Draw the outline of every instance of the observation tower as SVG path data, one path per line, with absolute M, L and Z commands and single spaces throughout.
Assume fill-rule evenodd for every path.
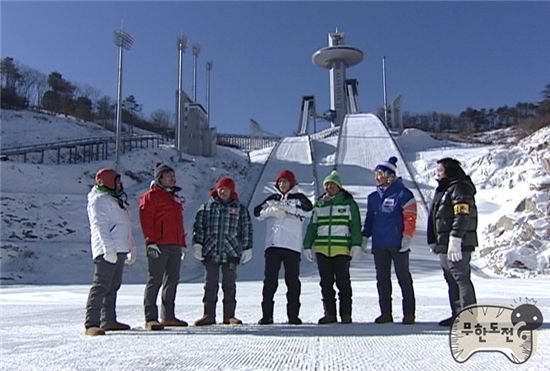
M 330 109 L 335 113 L 332 122 L 332 126 L 339 126 L 342 124 L 347 111 L 345 87 L 346 81 L 346 69 L 359 63 L 363 60 L 363 52 L 359 49 L 351 46 L 345 45 L 344 33 L 337 30 L 333 33 L 329 33 L 328 38 L 329 46 L 317 50 L 312 56 L 312 62 L 317 66 L 329 69 L 330 87 Z

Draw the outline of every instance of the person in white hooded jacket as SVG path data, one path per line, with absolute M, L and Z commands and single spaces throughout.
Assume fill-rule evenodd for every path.
M 278 173 L 275 183 L 276 192 L 269 196 L 260 204 L 254 208 L 254 215 L 260 220 L 266 219 L 265 264 L 262 296 L 262 317 L 258 323 L 262 325 L 273 324 L 274 295 L 277 289 L 279 272 L 282 262 L 285 270 L 285 281 L 287 288 L 287 315 L 289 324 L 301 324 L 302 322 L 299 317 L 301 285 L 299 278 L 300 261 L 302 246 L 302 225 L 305 218 L 313 208 L 311 201 L 303 194 L 295 191 L 297 183 L 294 174 L 288 170 L 284 170 Z
M 120 176 L 114 169 L 102 168 L 96 174 L 96 183 L 89 193 L 87 209 L 90 224 L 92 257 L 94 264 L 93 284 L 89 292 L 86 309 L 85 334 L 90 336 L 104 335 L 105 331 L 126 330 L 130 329 L 129 325 L 116 321 L 116 302 L 117 292 L 121 285 L 124 263 L 133 264 L 136 259 L 136 247 L 129 218 L 127 198 L 120 180 Z

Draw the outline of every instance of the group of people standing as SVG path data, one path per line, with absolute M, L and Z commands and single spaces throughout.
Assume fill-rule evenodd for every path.
M 391 271 L 392 261 L 402 294 L 403 324 L 415 324 L 415 296 L 409 266 L 410 245 L 416 229 L 416 202 L 412 193 L 397 176 L 397 158 L 393 157 L 377 165 L 373 172 L 377 189 L 368 196 L 366 217 L 362 224 L 358 204 L 345 188 L 337 171 L 332 171 L 323 181 L 324 193 L 313 203 L 298 189 L 296 176 L 289 170 L 279 171 L 274 182 L 275 191 L 253 209 L 254 217 L 266 221 L 264 279 L 263 283 L 260 325 L 273 324 L 274 299 L 280 270 L 284 266 L 284 277 L 287 288 L 287 315 L 289 324 L 300 325 L 300 264 L 302 255 L 318 266 L 324 313 L 318 324 L 337 323 L 339 314 L 341 323 L 352 323 L 352 292 L 350 274 L 350 262 L 361 258 L 364 251 L 374 255 L 380 314 L 374 321 L 381 324 L 393 322 Z M 210 191 L 210 199 L 197 210 L 193 226 L 192 247 L 194 257 L 202 262 L 205 272 L 203 317 L 194 322 L 196 327 L 215 324 L 220 275 L 223 294 L 223 324 L 238 325 L 243 322 L 235 316 L 237 266 L 251 261 L 253 244 L 251 219 L 247 207 L 240 202 L 233 179 L 222 176 Z M 149 190 L 141 195 L 139 201 L 139 214 L 146 247 L 149 275 L 144 295 L 145 328 L 152 331 L 172 326 L 188 326 L 187 322 L 175 317 L 175 301 L 181 262 L 187 249 L 183 218 L 183 201 L 180 197 L 174 170 L 165 164 L 157 164 Z M 105 331 L 126 330 L 131 327 L 117 321 L 115 308 L 117 291 L 120 287 L 124 263 L 131 264 L 136 261 L 136 244 L 131 232 L 127 199 L 118 173 L 112 169 L 100 169 L 96 175 L 96 184 L 88 194 L 88 213 L 90 222 L 94 276 L 87 303 L 85 326 L 87 335 L 104 335 Z M 475 187 L 456 159 L 446 158 L 437 162 L 436 175 L 439 184 L 432 203 L 428 224 L 428 243 L 432 252 L 439 254 L 440 262 L 449 290 L 451 317 L 440 322 L 441 326 L 450 326 L 460 311 L 476 302 L 475 293 L 470 277 L 470 255 L 476 245 L 477 212 L 475 202 Z M 162 290 L 160 317 L 156 306 L 158 294 Z M 338 291 L 338 312 L 337 307 L 335 284 Z M 304 236 L 301 226 L 307 222 Z

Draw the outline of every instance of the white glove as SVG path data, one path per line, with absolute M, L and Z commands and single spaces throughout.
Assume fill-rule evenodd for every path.
M 193 244 L 194 252 L 194 256 L 197 260 L 202 261 L 204 260 L 204 257 L 202 255 L 202 247 L 204 247 L 200 244 Z
M 403 253 L 407 252 L 411 250 L 410 247 L 412 237 L 408 236 L 403 236 L 402 238 L 401 247 L 399 251 L 399 253 Z
M 112 264 L 116 264 L 118 259 L 117 252 L 115 251 L 107 250 L 103 255 L 103 259 L 107 262 Z
M 273 206 L 268 206 L 265 210 L 265 215 L 268 217 L 274 217 L 278 219 L 283 219 L 286 215 L 286 213 L 283 208 L 278 205 L 271 205 Z
M 368 253 L 370 250 L 369 237 L 363 236 L 361 248 L 364 253 Z
M 250 261 L 251 260 L 253 255 L 252 250 L 253 249 L 249 249 L 242 251 L 241 258 L 241 262 L 243 265 Z
M 461 238 L 450 236 L 449 241 L 447 256 L 448 260 L 452 262 L 457 262 L 461 260 L 462 260 L 462 253 L 461 248 L 462 242 Z
M 130 265 L 134 264 L 137 258 L 137 253 L 135 245 L 132 245 L 131 244 L 129 253 L 127 253 L 127 256 L 125 262 L 126 265 Z
M 304 257 L 310 262 L 313 262 L 313 254 L 312 249 L 304 249 L 303 252 Z
M 436 252 L 435 253 L 435 249 L 437 245 L 438 244 L 432 243 L 433 244 L 429 244 L 430 253 L 431 252 L 435 254 Z
M 360 260 L 363 254 L 362 247 L 358 245 L 351 247 L 351 260 L 354 261 Z
M 183 261 L 185 257 L 186 248 L 181 248 L 181 261 Z

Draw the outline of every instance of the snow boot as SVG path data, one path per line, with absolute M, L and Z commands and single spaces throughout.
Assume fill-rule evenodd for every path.
M 346 315 L 342 314 L 341 317 L 341 323 L 346 324 L 351 324 L 352 322 L 352 318 L 350 314 Z
M 415 315 L 413 314 L 405 314 L 402 320 L 402 323 L 406 325 L 411 325 L 415 323 Z
M 450 317 L 443 320 L 438 323 L 439 326 L 448 327 L 452 326 L 453 322 L 455 317 Z
M 272 324 L 274 323 L 273 318 L 262 317 L 258 322 L 259 325 L 267 325 Z
M 203 317 L 196 321 L 195 322 L 195 326 L 206 326 L 215 324 L 216 322 L 215 318 L 207 315 L 204 315 Z
M 288 323 L 291 324 L 302 324 L 302 322 L 299 316 L 300 303 L 288 303 L 287 306 L 287 311 Z
M 274 302 L 272 301 L 262 301 L 261 305 L 262 307 L 262 317 L 258 322 L 258 324 L 263 325 L 273 324 L 273 312 Z
M 164 319 L 159 323 L 165 327 L 187 327 L 188 325 L 189 324 L 185 321 L 175 318 L 173 319 Z
M 232 325 L 242 325 L 243 323 L 241 320 L 235 317 L 230 317 L 228 318 L 224 318 L 223 323 L 223 324 Z
M 389 323 L 393 323 L 393 318 L 391 314 L 384 314 L 384 313 L 380 315 L 380 316 L 376 318 L 374 322 L 378 324 Z
M 85 333 L 85 335 L 90 336 L 96 336 L 105 335 L 105 331 L 102 328 L 93 326 L 95 327 L 90 327 L 86 328 Z
M 336 323 L 337 321 L 337 317 L 334 315 L 328 315 L 328 314 L 318 320 L 318 324 L 327 324 Z
M 147 330 L 154 331 L 159 331 L 164 329 L 164 326 L 157 321 L 155 320 L 151 320 L 153 321 L 147 321 L 145 325 L 145 329 Z
M 130 328 L 130 326 L 126 324 L 115 321 L 116 322 L 111 323 L 107 323 L 101 326 L 101 328 L 105 331 L 122 331 L 129 330 Z
M 302 320 L 298 317 L 297 316 L 295 317 L 289 317 L 288 319 L 288 323 L 294 325 L 300 325 L 302 324 Z

